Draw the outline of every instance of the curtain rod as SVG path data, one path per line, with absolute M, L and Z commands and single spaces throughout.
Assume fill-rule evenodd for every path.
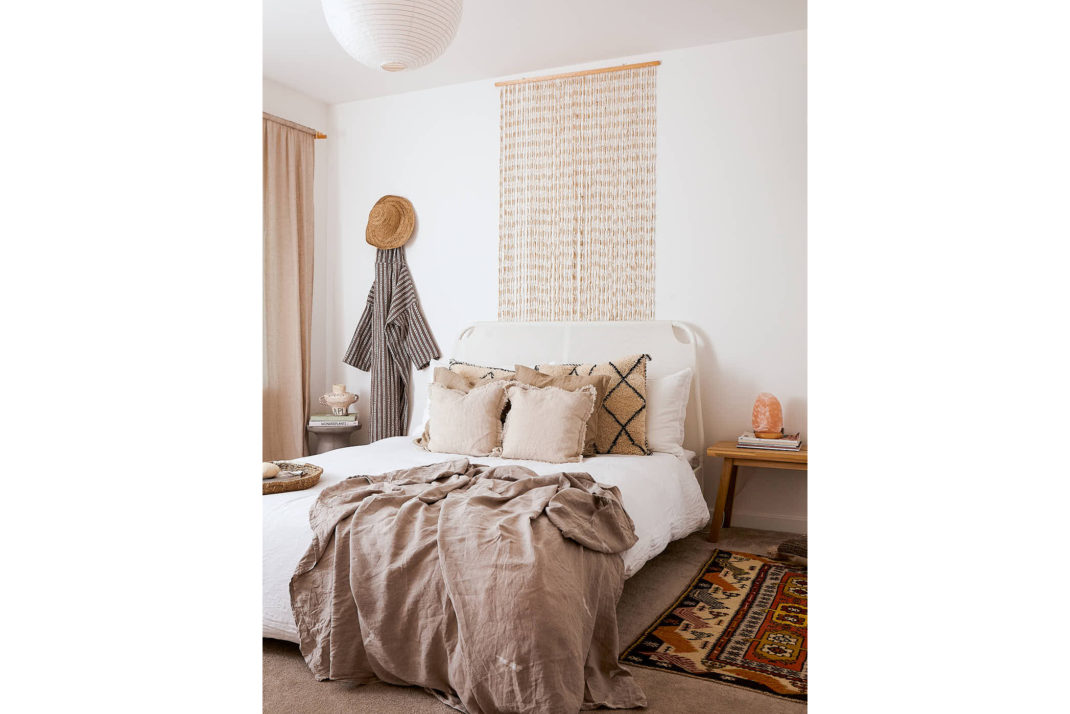
M 606 73 L 661 65 L 660 60 L 656 60 L 640 63 L 616 66 L 572 72 L 546 76 L 530 78 L 524 78 L 512 80 L 496 82 L 495 86 L 500 87 L 526 83 L 530 83 L 547 81 L 559 79 Z
M 327 135 L 309 127 L 291 121 L 265 112 L 263 112 L 263 118 L 268 119 L 303 132 L 314 135 L 314 139 L 326 139 Z

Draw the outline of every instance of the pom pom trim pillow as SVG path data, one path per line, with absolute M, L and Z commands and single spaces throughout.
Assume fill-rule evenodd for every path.
M 429 451 L 478 456 L 497 456 L 501 454 L 502 436 L 501 414 L 506 401 L 505 381 L 494 381 L 487 384 L 475 387 L 466 393 L 434 383 L 429 386 L 429 404 L 431 417 L 426 432 L 428 438 L 426 447 Z
M 510 379 L 514 377 L 516 371 L 504 368 L 476 365 L 458 361 L 454 359 L 450 359 L 449 365 L 448 369 L 452 372 L 459 374 L 467 378 L 472 385 L 476 385 L 488 381 L 500 379 Z
M 536 365 L 536 371 L 554 376 L 597 375 L 606 375 L 610 377 L 610 384 L 601 407 L 599 431 L 595 439 L 595 452 L 599 454 L 618 454 L 647 455 L 651 453 L 647 444 L 647 393 L 646 366 L 651 357 L 646 354 L 638 354 L 603 363 L 551 365 Z
M 511 406 L 504 428 L 501 453 L 502 458 L 534 460 L 555 463 L 581 461 L 588 419 L 595 406 L 597 391 L 593 385 L 586 385 L 574 391 L 569 391 L 555 387 L 538 388 L 513 382 L 505 390 Z

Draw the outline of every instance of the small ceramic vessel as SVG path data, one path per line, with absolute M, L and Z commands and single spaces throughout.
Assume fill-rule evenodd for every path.
M 320 397 L 319 403 L 324 406 L 330 407 L 333 415 L 342 416 L 348 413 L 349 406 L 358 401 L 359 396 L 351 393 L 346 392 L 345 384 L 336 384 L 332 386 L 332 392 L 324 395 Z

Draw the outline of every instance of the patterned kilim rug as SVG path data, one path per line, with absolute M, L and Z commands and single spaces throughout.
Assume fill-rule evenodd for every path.
M 682 674 L 741 687 L 789 700 L 806 702 L 807 696 L 807 573 L 805 567 L 788 565 L 754 555 L 717 550 L 682 595 L 639 639 L 624 651 L 620 661 L 630 665 Z

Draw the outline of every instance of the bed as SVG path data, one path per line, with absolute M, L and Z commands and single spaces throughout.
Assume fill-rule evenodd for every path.
M 702 493 L 700 460 L 694 456 L 702 450 L 702 421 L 699 382 L 696 369 L 687 406 L 684 447 L 690 452 L 681 457 L 660 452 L 647 456 L 600 455 L 569 465 L 474 456 L 471 461 L 491 465 L 510 463 L 525 466 L 542 475 L 568 470 L 588 472 L 597 482 L 619 487 L 625 510 L 634 522 L 638 542 L 622 555 L 628 578 L 675 539 L 679 539 L 705 526 L 710 516 Z M 462 332 L 450 356 L 461 361 L 501 366 L 556 362 L 603 361 L 638 352 L 651 354 L 647 377 L 665 376 L 686 367 L 695 368 L 696 339 L 685 325 L 667 321 L 632 322 L 476 323 Z M 309 509 L 324 488 L 356 474 L 372 474 L 445 461 L 458 455 L 427 452 L 414 444 L 412 435 L 381 440 L 369 445 L 344 448 L 300 459 L 324 468 L 320 482 L 311 489 L 263 497 L 263 636 L 298 643 L 298 633 L 290 603 L 289 580 L 313 537 L 308 520 Z M 426 377 L 417 376 L 413 383 L 412 432 L 421 430 Z

